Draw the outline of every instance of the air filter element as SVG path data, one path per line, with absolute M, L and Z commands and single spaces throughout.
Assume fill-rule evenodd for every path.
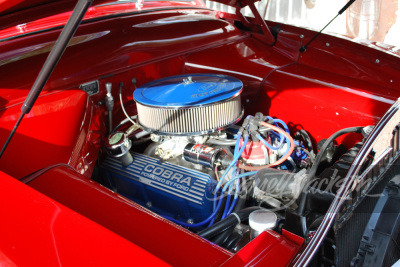
M 240 96 L 243 86 L 242 82 L 236 78 L 224 75 L 210 74 L 189 74 L 169 77 L 153 81 L 135 90 L 133 96 L 137 104 L 138 120 L 139 124 L 147 131 L 165 135 L 190 135 L 210 133 L 224 128 L 239 121 L 243 115 L 243 110 L 241 104 Z

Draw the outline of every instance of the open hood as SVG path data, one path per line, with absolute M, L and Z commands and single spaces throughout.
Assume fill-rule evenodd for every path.
M 0 28 L 5 28 L 25 23 L 58 14 L 65 12 L 72 11 L 75 6 L 78 2 L 78 0 L 0 0 Z M 93 0 L 92 5 L 98 5 L 104 3 L 114 1 L 112 0 Z
M 53 6 L 56 6 L 55 3 L 60 7 L 69 8 L 64 11 L 72 10 L 78 1 L 79 0 L 4 0 L 0 2 L 0 17 L 8 14 L 25 10 L 25 11 L 33 8 L 37 8 L 41 6 L 46 6 L 50 4 Z M 94 4 L 98 4 L 104 2 L 108 2 L 111 0 L 94 0 Z

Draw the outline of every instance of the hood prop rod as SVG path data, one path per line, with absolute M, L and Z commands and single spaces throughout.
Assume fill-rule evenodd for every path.
M 301 52 L 305 52 L 309 44 L 313 42 L 316 38 L 317 37 L 321 34 L 324 29 L 331 24 L 334 20 L 351 6 L 356 0 L 350 0 L 338 13 L 331 21 L 327 24 L 315 35 L 313 37 L 307 44 L 301 47 L 299 51 Z
M 0 153 L 0 158 L 1 158 L 17 129 L 24 116 L 29 113 L 34 104 L 60 59 L 73 35 L 74 35 L 84 16 L 94 0 L 79 0 L 74 9 L 67 23 L 63 29 L 60 35 L 46 60 L 31 89 L 21 108 L 21 114 L 13 128 L 4 145 Z

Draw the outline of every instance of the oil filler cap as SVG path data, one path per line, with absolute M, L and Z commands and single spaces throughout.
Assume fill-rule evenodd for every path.
M 123 166 L 127 166 L 131 164 L 133 160 L 131 154 L 129 153 L 130 147 L 131 149 L 132 144 L 130 140 L 124 132 L 120 132 L 118 131 L 109 135 L 106 141 L 106 148 L 109 154 L 114 157 L 120 159 Z

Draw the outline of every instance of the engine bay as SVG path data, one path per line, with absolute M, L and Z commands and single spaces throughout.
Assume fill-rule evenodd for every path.
M 253 115 L 246 115 L 241 102 L 243 83 L 238 79 L 227 75 L 202 73 L 178 75 L 152 81 L 135 89 L 133 95 L 137 109 L 137 114 L 129 116 L 122 105 L 122 110 L 128 116 L 110 131 L 104 150 L 92 179 L 163 217 L 232 252 L 238 251 L 263 231 L 270 230 L 282 235 L 283 229 L 306 238 L 314 230 L 333 198 L 336 188 L 331 185 L 321 187 L 321 179 L 338 181 L 331 171 L 341 167 L 341 175 L 345 174 L 359 148 L 360 142 L 349 150 L 332 142 L 338 137 L 345 134 L 355 134 L 354 142 L 368 135 L 368 127 L 354 127 L 345 129 L 328 139 L 323 140 L 318 144 L 319 152 L 315 153 L 312 139 L 305 129 L 291 129 L 283 120 L 257 112 Z M 306 205 L 310 200 L 319 201 L 316 212 Z
M 359 242 L 368 223 L 367 216 L 374 208 L 371 200 L 364 210 L 359 207 L 365 196 L 383 176 L 400 151 L 398 129 L 393 132 L 392 151 L 379 159 L 372 152 L 360 167 L 366 181 L 343 199 L 346 204 L 329 227 L 320 227 L 340 191 L 343 180 L 353 166 L 353 162 L 370 136 L 372 125 L 377 125 L 397 98 L 399 65 L 392 55 L 344 39 L 321 34 L 303 54 L 298 51 L 315 32 L 287 25 L 268 23 L 277 41 L 272 45 L 266 44 L 257 27 L 250 27 L 240 19 L 200 8 L 150 10 L 129 13 L 121 6 L 122 14 L 112 12 L 106 17 L 94 11 L 95 20 L 84 21 L 33 107 L 30 115 L 25 117 L 0 164 L 1 170 L 47 197 L 55 205 L 64 206 L 99 225 L 171 264 L 178 266 L 207 266 L 224 264 L 229 259 L 231 266 L 245 265 L 261 255 L 275 255 L 275 263 L 285 265 L 292 261 L 301 248 L 309 245 L 319 230 L 327 231 L 313 263 L 317 266 L 347 265 L 357 254 Z M 48 47 L 59 35 L 59 27 L 39 34 L 28 35 L 4 41 L 1 70 L 6 79 L 2 79 L 2 138 L 8 135 L 20 113 L 20 106 L 45 59 Z

